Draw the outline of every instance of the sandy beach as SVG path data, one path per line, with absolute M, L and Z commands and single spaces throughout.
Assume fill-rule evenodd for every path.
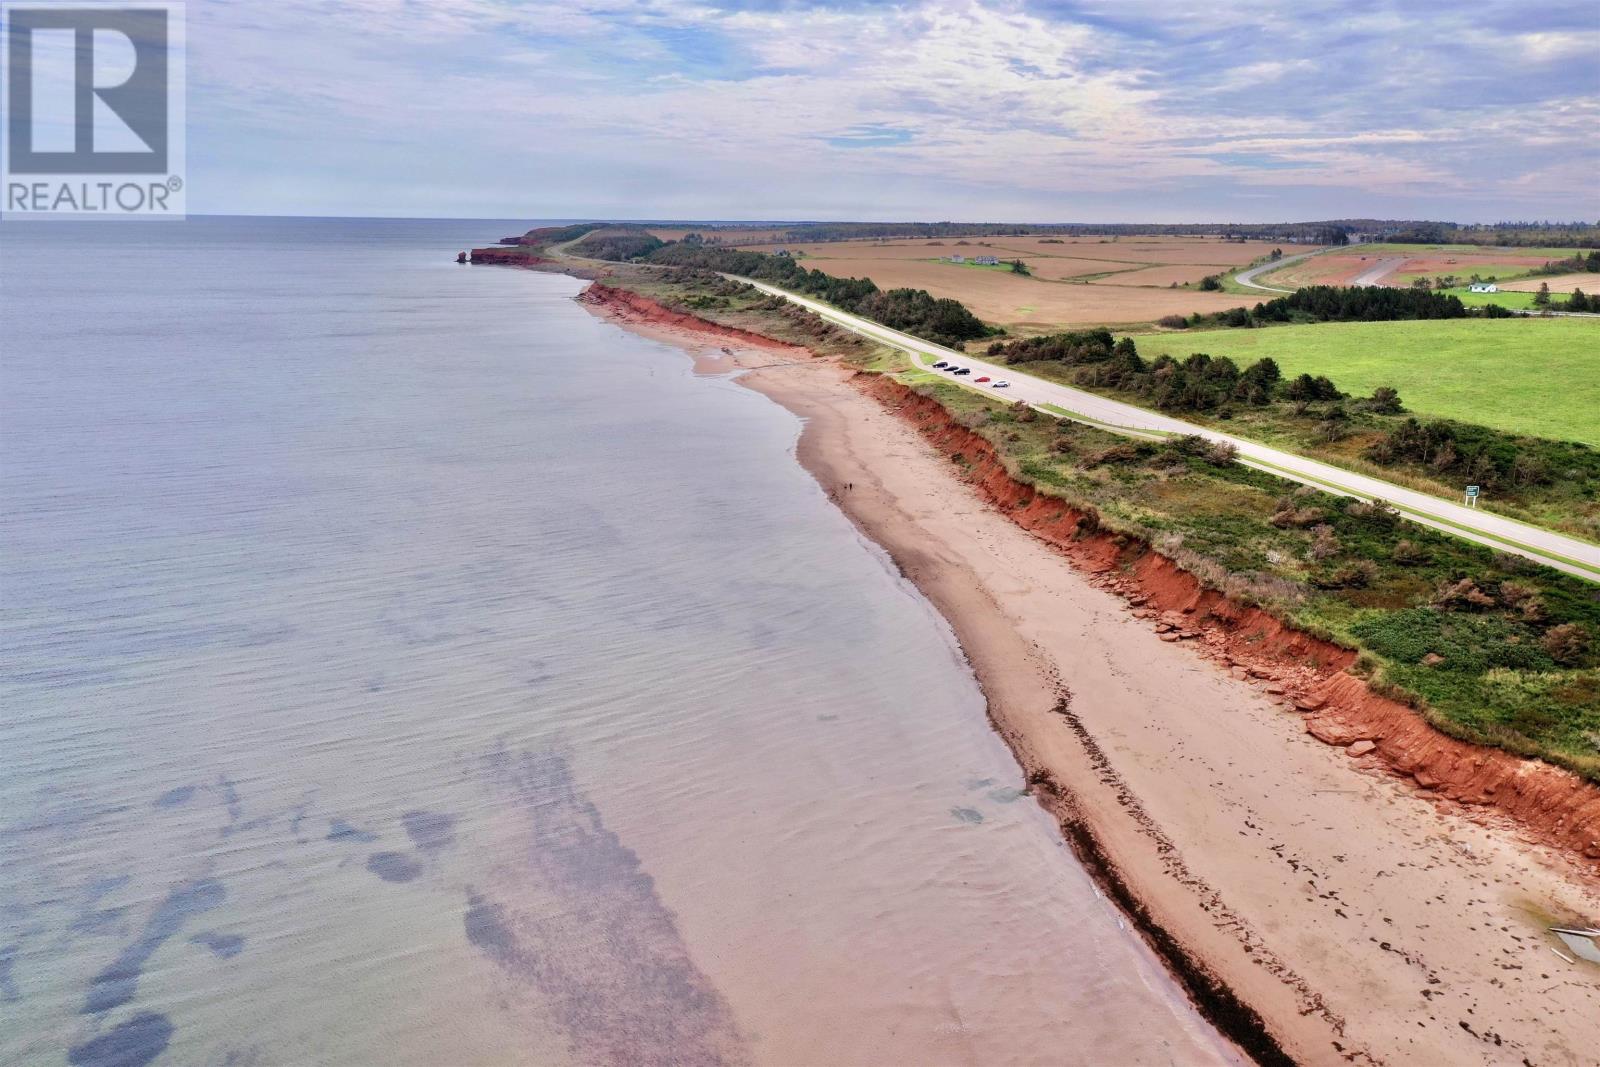
M 654 323 L 600 308 L 630 327 L 688 347 L 702 373 L 743 372 L 739 380 L 805 419 L 797 458 L 866 535 L 884 548 L 952 625 L 988 699 L 992 723 L 1011 746 L 1035 795 L 1058 819 L 1076 851 L 1222 1031 L 1260 1062 L 1585 1064 L 1600 1045 L 1600 968 L 1558 957 L 1546 926 L 1600 916 L 1600 878 L 1583 856 L 1548 846 L 1515 821 L 1466 812 L 1395 777 L 1381 762 L 1317 739 L 1284 699 L 1285 686 L 1223 661 L 1201 641 L 1183 641 L 1151 611 L 1131 609 L 1127 593 L 992 507 L 928 438 L 846 368 L 792 347 L 701 333 L 689 322 Z

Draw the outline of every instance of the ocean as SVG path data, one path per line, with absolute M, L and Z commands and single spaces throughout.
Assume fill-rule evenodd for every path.
M 683 353 L 595 318 L 573 301 L 581 282 L 524 271 L 456 265 L 455 252 L 528 228 L 524 221 L 197 218 L 173 224 L 0 223 L 0 1063 L 80 1065 L 830 1063 L 1218 1062 L 1228 1053 L 1077 864 L 985 719 L 983 700 L 947 625 L 792 459 L 800 421 L 730 378 L 697 376 Z

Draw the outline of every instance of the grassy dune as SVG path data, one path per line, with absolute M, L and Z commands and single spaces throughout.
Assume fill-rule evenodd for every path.
M 1538 319 L 1410 321 L 1367 323 L 1333 323 L 1272 328 L 1167 333 L 1136 336 L 1140 354 L 1148 358 L 1165 353 L 1180 357 L 1196 352 L 1229 357 L 1242 366 L 1270 355 L 1288 376 L 1304 373 L 1329 376 L 1346 392 L 1365 394 L 1385 384 L 1397 388 L 1408 408 L 1420 414 L 1457 419 L 1522 434 L 1600 446 L 1600 319 Z

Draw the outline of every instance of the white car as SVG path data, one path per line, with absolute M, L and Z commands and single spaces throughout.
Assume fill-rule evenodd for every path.
M 999 380 L 994 382 L 993 381 L 991 388 L 999 389 L 1002 388 L 1006 388 L 1010 386 L 1010 382 L 1003 380 Z

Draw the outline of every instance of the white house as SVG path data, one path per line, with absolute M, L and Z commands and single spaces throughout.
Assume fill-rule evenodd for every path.
M 965 263 L 965 257 L 960 254 L 954 254 L 949 257 L 949 262 L 957 264 Z
M 1487 282 L 1474 282 L 1469 285 L 1469 292 L 1474 293 L 1498 293 L 1498 288 L 1496 284 Z

